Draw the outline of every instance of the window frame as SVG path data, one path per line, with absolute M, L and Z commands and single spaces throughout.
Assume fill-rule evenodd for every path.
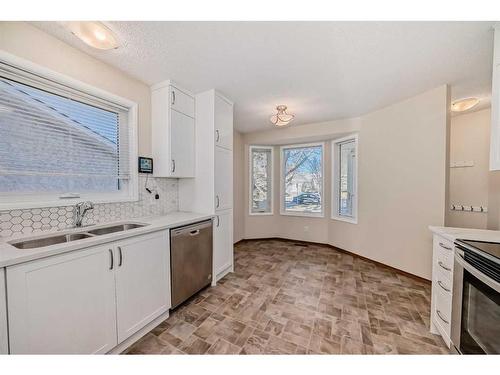
M 0 51 L 0 66 L 7 71 L 5 77 L 15 79 L 23 83 L 29 82 L 31 86 L 44 89 L 51 88 L 50 92 L 57 94 L 60 87 L 80 97 L 83 101 L 87 98 L 92 101 L 103 102 L 103 109 L 107 103 L 125 108 L 128 112 L 128 118 L 127 125 L 128 129 L 130 178 L 126 191 L 107 193 L 82 193 L 73 198 L 65 198 L 68 194 L 42 193 L 23 193 L 19 194 L 5 193 L 0 193 L 0 210 L 24 209 L 61 206 L 71 206 L 79 201 L 88 200 L 99 203 L 129 202 L 138 200 L 138 134 L 138 104 L 132 101 L 108 92 L 65 75 L 33 63 L 3 51 Z
M 332 201 L 331 208 L 331 219 L 345 222 L 353 224 L 358 224 L 358 207 L 359 203 L 358 186 L 358 178 L 359 172 L 358 168 L 359 152 L 359 137 L 357 133 L 337 139 L 332 140 L 331 148 L 332 172 L 331 197 Z M 356 156 L 354 166 L 355 164 L 355 172 L 353 178 L 353 203 L 352 208 L 353 216 L 339 215 L 340 178 L 338 177 L 340 172 L 340 144 L 354 141 Z
M 248 196 L 249 200 L 249 216 L 265 216 L 274 215 L 274 160 L 274 146 L 268 146 L 250 145 L 248 154 L 249 158 L 248 164 L 249 166 L 249 192 Z M 252 151 L 255 149 L 261 149 L 270 150 L 271 156 L 271 167 L 270 174 L 271 178 L 270 207 L 270 211 L 266 212 L 252 212 L 253 198 L 253 193 L 252 189 L 253 181 L 253 164 Z
M 284 145 L 280 147 L 280 215 L 287 216 L 307 217 L 318 218 L 324 218 L 325 216 L 325 154 L 325 142 L 316 142 L 312 143 L 304 143 Z M 288 149 L 308 147 L 316 147 L 320 146 L 322 151 L 321 166 L 322 177 L 321 186 L 321 212 L 317 213 L 311 212 L 296 212 L 286 211 L 285 206 L 284 197 L 285 199 L 284 172 L 284 150 Z

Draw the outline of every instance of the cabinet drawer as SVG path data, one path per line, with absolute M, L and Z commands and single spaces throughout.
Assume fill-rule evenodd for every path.
M 193 97 L 185 93 L 174 86 L 170 86 L 170 97 L 171 109 L 175 110 L 188 116 L 194 118 L 195 114 L 195 102 Z
M 452 256 L 438 251 L 435 255 L 435 262 L 434 266 L 435 270 L 442 273 L 446 278 L 451 279 L 452 279 L 453 273 L 453 258 Z
M 450 241 L 438 236 L 434 236 L 433 246 L 435 265 L 437 267 L 447 271 L 448 272 L 452 273 L 453 266 L 454 244 Z
M 434 322 L 443 330 L 447 337 L 450 337 L 451 327 L 450 323 L 451 321 L 451 314 L 452 306 L 451 297 L 451 293 L 445 291 L 436 284 L 433 287 L 433 291 L 435 294 L 435 301 Z
M 433 287 L 434 287 L 441 290 L 444 294 L 448 294 L 451 298 L 453 286 L 453 278 L 452 278 L 450 273 L 445 270 L 438 268 L 437 268 L 433 278 Z

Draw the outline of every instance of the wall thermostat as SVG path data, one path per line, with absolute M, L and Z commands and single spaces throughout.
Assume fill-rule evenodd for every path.
M 152 174 L 153 172 L 153 159 L 151 158 L 143 157 L 139 157 L 138 160 L 138 171 L 139 173 L 143 173 Z

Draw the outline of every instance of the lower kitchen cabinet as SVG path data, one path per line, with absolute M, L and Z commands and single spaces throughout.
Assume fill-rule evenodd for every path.
M 108 352 L 170 308 L 169 239 L 167 231 L 161 231 L 82 250 L 7 267 L 7 288 L 10 354 L 84 354 Z
M 116 290 L 118 341 L 121 342 L 139 330 L 147 324 L 165 312 L 170 308 L 170 272 L 169 239 L 167 232 L 161 232 L 146 236 L 136 237 L 126 241 L 122 241 L 116 248 L 117 253 Z
M 9 337 L 11 354 L 76 354 L 105 353 L 117 345 L 116 327 L 115 284 L 114 272 L 111 268 L 112 250 L 107 246 L 103 246 L 46 258 L 14 266 L 7 268 Z
M 8 348 L 7 325 L 7 315 L 6 305 L 5 282 L 5 272 L 4 268 L 0 268 L 0 354 L 8 354 Z
M 232 209 L 218 212 L 217 213 L 214 220 L 214 272 L 217 281 L 225 275 L 233 270 L 233 234 L 232 236 L 233 228 L 233 218 Z

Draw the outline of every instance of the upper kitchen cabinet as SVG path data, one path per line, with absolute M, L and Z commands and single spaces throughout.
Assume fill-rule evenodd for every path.
M 152 87 L 152 151 L 154 162 L 154 176 L 159 177 L 189 178 L 195 176 L 195 104 L 194 97 L 185 90 L 180 89 L 170 81 L 166 81 Z
M 215 142 L 217 146 L 230 150 L 234 149 L 233 148 L 233 104 L 228 100 L 216 92 L 215 99 Z
M 496 25 L 494 33 L 494 54 L 493 61 L 492 84 L 491 113 L 491 126 L 490 149 L 490 170 L 500 170 L 500 25 Z

